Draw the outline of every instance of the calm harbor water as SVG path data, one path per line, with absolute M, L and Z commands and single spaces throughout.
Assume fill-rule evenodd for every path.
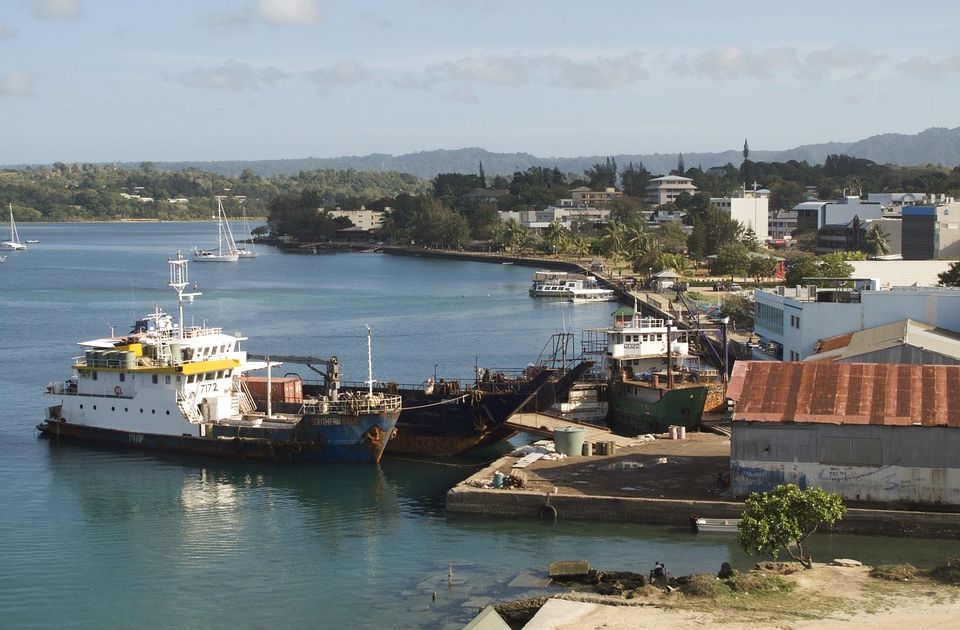
M 48 382 L 67 378 L 77 341 L 108 334 L 111 326 L 121 333 L 155 304 L 173 310 L 165 260 L 179 249 L 211 245 L 216 227 L 211 223 L 19 225 L 22 239 L 41 239 L 25 253 L 10 253 L 0 268 L 0 556 L 0 625 L 13 628 L 91 628 L 139 626 L 145 628 L 378 627 L 460 628 L 487 601 L 525 596 L 530 591 L 507 584 L 521 572 L 541 573 L 556 559 L 588 559 L 594 566 L 645 571 L 661 559 L 673 573 L 715 571 L 724 560 L 743 567 L 751 562 L 728 536 L 695 536 L 685 529 L 614 524 L 449 518 L 443 512 L 444 491 L 498 453 L 492 451 L 468 460 L 420 461 L 388 459 L 378 466 L 302 466 L 214 461 L 51 444 L 36 438 L 34 428 L 53 399 L 41 393 Z M 185 317 L 247 334 L 246 350 L 260 354 L 338 355 L 347 380 L 366 378 L 366 323 L 373 329 L 374 378 L 417 384 L 435 372 L 466 378 L 476 367 L 521 367 L 536 360 L 551 333 L 606 324 L 613 304 L 566 305 L 527 297 L 531 268 L 369 254 L 297 255 L 260 247 L 260 257 L 235 264 L 192 264 L 191 277 L 203 293 Z M 869 561 L 928 562 L 960 553 L 957 543 L 822 536 L 814 544 L 814 557 L 853 557 Z M 455 580 L 449 585 L 446 574 L 452 563 Z

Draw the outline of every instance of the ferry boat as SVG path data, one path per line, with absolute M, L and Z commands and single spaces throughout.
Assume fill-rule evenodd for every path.
M 47 408 L 46 419 L 36 427 L 43 437 L 103 443 L 126 448 L 257 459 L 333 462 L 378 462 L 395 429 L 401 406 L 400 396 L 369 391 L 346 397 L 334 392 L 302 400 L 293 413 L 273 411 L 269 392 L 265 411 L 258 410 L 242 377 L 252 370 L 266 369 L 267 392 L 272 391 L 271 368 L 278 363 L 251 361 L 240 345 L 245 337 L 227 334 L 220 328 L 184 325 L 183 308 L 201 293 L 185 293 L 188 282 L 187 260 L 179 254 L 169 261 L 169 285 L 177 294 L 179 321 L 158 308 L 135 323 L 131 333 L 81 342 L 85 354 L 73 360 L 74 377 L 47 385 L 47 393 L 60 397 L 60 403 Z
M 635 308 L 623 307 L 614 312 L 614 323 L 610 328 L 585 330 L 585 356 L 601 355 L 602 377 L 606 384 L 606 397 L 609 407 L 607 423 L 617 433 L 628 436 L 665 432 L 670 425 L 683 426 L 691 430 L 699 425 L 707 398 L 717 374 L 713 369 L 701 370 L 692 359 L 686 332 L 675 329 L 669 320 L 642 316 Z
M 534 297 L 553 297 L 570 298 L 572 290 L 596 287 L 596 282 L 593 277 L 581 274 L 573 274 L 565 272 L 547 271 L 538 271 L 534 273 L 532 285 L 528 293 Z
M 583 303 L 608 302 L 617 300 L 617 296 L 615 290 L 596 287 L 587 288 L 571 289 L 569 293 L 570 296 L 569 301 L 575 303 Z

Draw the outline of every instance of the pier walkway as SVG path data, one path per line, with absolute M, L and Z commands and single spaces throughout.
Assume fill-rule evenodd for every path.
M 506 425 L 519 431 L 540 435 L 553 439 L 554 429 L 573 426 L 586 429 L 585 442 L 595 443 L 600 442 L 612 442 L 619 447 L 635 446 L 637 442 L 636 438 L 625 437 L 614 434 L 608 428 L 576 422 L 577 421 L 539 413 L 516 413 L 509 418 Z

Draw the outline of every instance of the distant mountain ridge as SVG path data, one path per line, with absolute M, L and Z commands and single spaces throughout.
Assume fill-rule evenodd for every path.
M 314 157 L 274 160 L 157 162 L 155 167 L 167 170 L 195 168 L 235 178 L 248 168 L 260 176 L 295 175 L 300 172 L 321 169 L 375 171 L 396 171 L 430 179 L 440 173 L 478 173 L 481 161 L 486 175 L 507 175 L 536 166 L 556 168 L 565 173 L 581 173 L 597 163 L 603 163 L 609 157 L 613 157 L 621 169 L 629 163 L 642 164 L 654 174 L 664 174 L 677 167 L 679 153 L 599 155 L 575 157 L 540 157 L 527 153 L 494 153 L 481 148 L 472 147 L 453 150 L 446 149 L 416 152 L 396 156 L 385 154 L 323 158 Z M 915 134 L 883 134 L 852 142 L 834 142 L 804 145 L 792 149 L 776 151 L 750 150 L 750 160 L 765 162 L 805 161 L 811 164 L 822 164 L 829 154 L 844 154 L 877 162 L 911 166 L 929 163 L 951 166 L 960 165 L 960 127 L 954 128 L 930 128 Z M 737 149 L 722 152 L 706 153 L 682 153 L 686 167 L 699 166 L 705 169 L 730 163 L 738 167 L 742 159 L 742 150 Z M 140 163 L 127 163 L 120 166 L 136 168 Z

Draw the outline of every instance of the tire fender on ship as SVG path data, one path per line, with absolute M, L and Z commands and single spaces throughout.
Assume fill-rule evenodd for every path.
M 120 397 L 122 394 L 122 389 L 120 385 L 116 385 L 118 386 L 115 386 L 113 392 L 116 397 Z

